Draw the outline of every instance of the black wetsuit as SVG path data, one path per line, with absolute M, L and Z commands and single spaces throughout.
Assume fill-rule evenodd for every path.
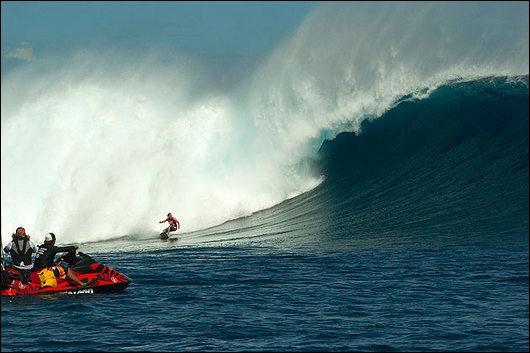
M 55 266 L 55 262 L 54 259 L 56 254 L 63 252 L 75 251 L 77 247 L 73 246 L 59 247 L 51 244 L 45 243 L 38 247 L 38 249 L 35 260 L 34 265 L 34 269 L 38 270 L 43 268 Z
M 14 234 L 13 239 L 4 249 L 5 252 L 10 254 L 12 258 L 14 267 L 18 269 L 21 281 L 21 282 L 25 284 L 30 283 L 30 275 L 32 268 L 32 255 L 37 249 L 34 243 L 30 241 L 28 236 L 20 236 Z

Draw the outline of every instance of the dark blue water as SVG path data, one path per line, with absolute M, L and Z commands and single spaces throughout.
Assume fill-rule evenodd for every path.
M 143 350 L 176 351 L 272 351 L 361 350 L 365 351 L 422 350 L 528 351 L 528 266 L 528 77 L 514 79 L 499 78 L 446 85 L 422 100 L 405 99 L 378 119 L 364 124 L 361 134 L 346 133 L 324 143 L 313 166 L 327 178 L 318 188 L 267 210 L 205 230 L 183 235 L 178 242 L 127 239 L 83 245 L 85 251 L 134 280 L 124 293 L 61 297 L 2 299 L 2 351 L 38 350 L 49 351 L 136 351 Z
M 67 351 L 86 350 L 206 350 L 210 351 L 271 350 L 502 350 L 528 350 L 528 247 L 515 241 L 504 246 L 477 245 L 428 247 L 392 247 L 380 249 L 321 251 L 280 251 L 276 249 L 240 247 L 217 247 L 162 250 L 152 253 L 107 254 L 100 257 L 134 278 L 134 282 L 123 294 L 61 297 L 55 299 L 21 298 L 12 302 L 2 301 L 2 349 L 6 351 L 21 350 Z M 16 338 L 19 332 L 24 332 L 24 339 Z

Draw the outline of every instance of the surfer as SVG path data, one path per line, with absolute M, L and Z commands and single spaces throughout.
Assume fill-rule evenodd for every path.
M 180 228 L 180 224 L 178 220 L 177 219 L 173 217 L 171 213 L 169 213 L 168 212 L 167 217 L 165 220 L 158 222 L 160 223 L 169 222 L 169 226 L 162 232 L 161 236 L 164 235 L 168 238 L 170 232 L 178 230 Z

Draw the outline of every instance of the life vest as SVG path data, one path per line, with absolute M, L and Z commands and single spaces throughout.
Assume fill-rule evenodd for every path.
M 57 280 L 54 272 L 52 268 L 42 268 L 41 270 L 37 271 L 37 273 L 39 277 L 41 288 L 48 287 L 53 287 L 57 285 Z
M 32 262 L 32 258 L 33 250 L 30 245 L 28 237 L 20 237 L 16 236 L 12 241 L 13 245 L 11 248 L 10 253 L 14 266 L 20 266 L 23 261 L 25 265 L 30 265 Z

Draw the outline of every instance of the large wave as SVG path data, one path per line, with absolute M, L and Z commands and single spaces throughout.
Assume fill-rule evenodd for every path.
M 309 15 L 297 30 L 271 53 L 254 71 L 250 77 L 228 87 L 207 74 L 212 70 L 181 54 L 167 53 L 136 55 L 123 51 L 87 50 L 65 58 L 45 58 L 2 76 L 2 234 L 24 224 L 32 233 L 57 232 L 64 241 L 85 241 L 106 239 L 134 233 L 145 234 L 155 230 L 160 219 L 170 210 L 177 215 L 187 230 L 200 229 L 265 208 L 316 186 L 322 179 L 312 173 L 305 160 L 314 156 L 323 139 L 344 131 L 357 131 L 364 119 L 380 116 L 405 95 L 425 96 L 449 80 L 461 80 L 496 75 L 514 76 L 528 73 L 528 3 L 501 4 L 493 3 L 377 4 L 355 3 L 324 5 Z
M 514 240 L 524 246 L 528 247 L 528 76 L 514 78 L 492 78 L 448 84 L 437 89 L 426 99 L 403 98 L 395 107 L 373 121 L 364 120 L 358 133 L 346 132 L 324 142 L 319 151 L 316 166 L 325 177 L 325 181 L 311 191 L 256 214 L 188 235 L 192 242 L 231 242 L 276 244 L 283 246 L 317 244 L 321 249 L 345 245 L 358 247 L 367 244 L 382 247 L 392 244 L 414 243 L 420 246 L 431 243 L 443 246 L 459 243 L 509 242 Z
M 493 78 L 447 85 L 437 89 L 427 100 L 405 100 L 376 120 L 363 123 L 360 134 L 344 133 L 325 143 L 320 150 L 321 168 L 328 178 L 322 188 L 326 199 L 331 199 L 342 208 L 328 211 L 342 213 L 341 222 L 351 222 L 356 234 L 366 234 L 444 237 L 471 239 L 510 234 L 528 240 L 528 76 L 516 78 Z

